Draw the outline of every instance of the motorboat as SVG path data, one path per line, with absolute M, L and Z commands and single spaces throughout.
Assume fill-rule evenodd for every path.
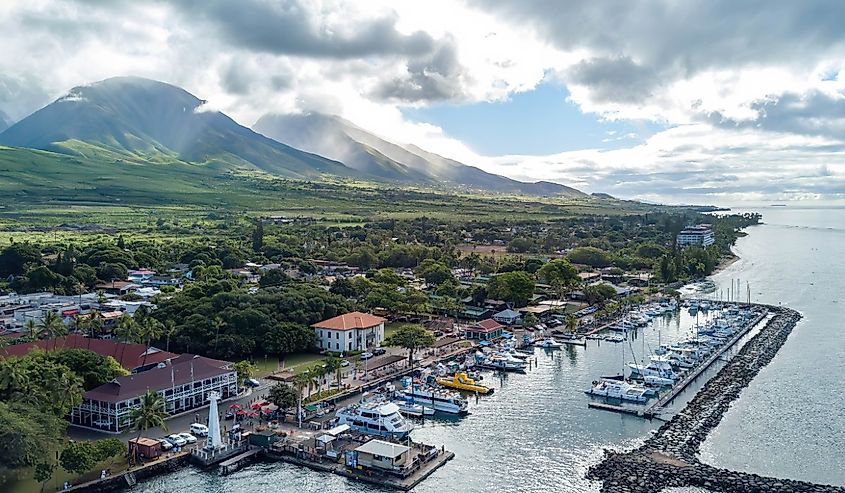
M 337 425 L 349 425 L 352 429 L 368 434 L 400 439 L 405 438 L 414 428 L 413 424 L 405 420 L 400 411 L 400 407 L 395 403 L 380 399 L 373 399 L 350 405 L 337 411 L 335 420 Z
M 501 355 L 494 355 L 484 360 L 479 363 L 479 366 L 490 369 L 513 372 L 524 372 L 526 367 L 526 363 L 520 360 L 511 358 Z
M 474 379 L 470 378 L 466 373 L 460 372 L 454 374 L 451 378 L 436 378 L 436 383 L 442 386 L 463 391 L 476 393 L 484 395 L 493 393 L 493 388 L 477 384 Z
M 396 398 L 401 400 L 419 404 L 432 408 L 436 411 L 445 413 L 463 415 L 468 413 L 468 404 L 466 399 L 459 393 L 440 388 L 437 388 L 425 385 L 418 385 L 414 384 L 402 391 L 396 393 Z
M 644 365 L 635 363 L 629 363 L 628 366 L 630 368 L 632 376 L 639 377 L 653 376 L 667 379 L 673 382 L 679 378 L 672 366 L 670 357 L 665 356 L 657 356 L 652 357 L 648 365 Z
M 551 338 L 547 338 L 537 342 L 535 342 L 535 346 L 540 348 L 549 349 L 560 349 L 563 345 Z
M 585 391 L 586 394 L 597 396 L 624 400 L 641 403 L 646 403 L 648 390 L 641 386 L 618 380 L 606 380 L 602 379 L 594 382 L 591 388 Z
M 399 412 L 405 416 L 417 418 L 427 416 L 433 416 L 435 412 L 434 408 L 424 406 L 420 404 L 410 402 L 410 401 L 397 400 L 393 403 L 399 407 Z
M 605 336 L 604 339 L 605 341 L 615 343 L 620 343 L 625 341 L 625 338 L 618 336 Z

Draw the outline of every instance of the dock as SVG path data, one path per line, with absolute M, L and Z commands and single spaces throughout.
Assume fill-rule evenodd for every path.
M 626 414 L 629 414 L 637 416 L 643 416 L 643 410 L 623 406 L 604 403 L 600 402 L 591 401 L 587 403 L 589 408 L 598 409 Z
M 700 364 L 693 368 L 677 383 L 667 392 L 656 401 L 645 409 L 641 415 L 647 418 L 651 418 L 661 413 L 665 407 L 669 404 L 715 362 L 719 360 L 724 353 L 731 348 L 768 315 L 769 311 L 764 311 L 729 340 L 710 355 Z
M 352 469 L 339 462 L 321 462 L 282 453 L 265 452 L 265 457 L 300 466 L 306 467 L 314 470 L 336 474 L 350 479 L 384 487 L 405 491 L 413 489 L 447 462 L 454 458 L 454 452 L 444 450 L 429 461 L 421 465 L 419 469 L 409 476 L 405 477 L 383 474 L 369 474 L 365 471 Z
M 250 461 L 262 451 L 258 448 L 254 448 L 224 461 L 219 464 L 221 475 L 227 475 L 240 469 L 245 464 Z

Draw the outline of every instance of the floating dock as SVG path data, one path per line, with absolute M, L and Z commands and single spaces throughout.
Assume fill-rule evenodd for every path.
M 249 462 L 262 451 L 258 448 L 254 448 L 241 454 L 224 461 L 219 464 L 221 475 L 227 475 L 240 469 L 244 465 Z
M 721 358 L 724 353 L 731 348 L 768 315 L 769 311 L 764 311 L 724 344 L 722 345 L 700 364 L 693 368 L 677 383 L 667 392 L 642 412 L 642 417 L 651 418 L 661 413 L 666 406 L 670 403 L 705 371 L 714 363 Z

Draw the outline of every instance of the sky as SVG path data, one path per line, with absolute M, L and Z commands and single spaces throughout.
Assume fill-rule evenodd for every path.
M 589 191 L 663 202 L 710 203 L 834 199 L 845 199 L 845 28 L 845 2 L 834 0 L 711 0 L 704 2 L 665 0 L 609 0 L 598 2 L 554 0 L 352 0 L 181 0 L 4 0 L 0 15 L 0 111 L 15 121 L 69 92 L 72 87 L 124 74 L 146 77 L 181 86 L 248 127 L 265 113 L 334 113 L 393 141 L 412 144 L 483 169 L 525 181 L 551 180 Z

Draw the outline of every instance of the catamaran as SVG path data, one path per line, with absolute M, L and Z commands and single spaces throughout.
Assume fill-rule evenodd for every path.
M 400 408 L 394 403 L 378 399 L 374 399 L 350 405 L 341 409 L 336 412 L 336 424 L 341 425 L 345 424 L 358 431 L 363 433 L 400 439 L 404 438 L 414 429 L 413 425 L 404 419 L 400 412 Z

